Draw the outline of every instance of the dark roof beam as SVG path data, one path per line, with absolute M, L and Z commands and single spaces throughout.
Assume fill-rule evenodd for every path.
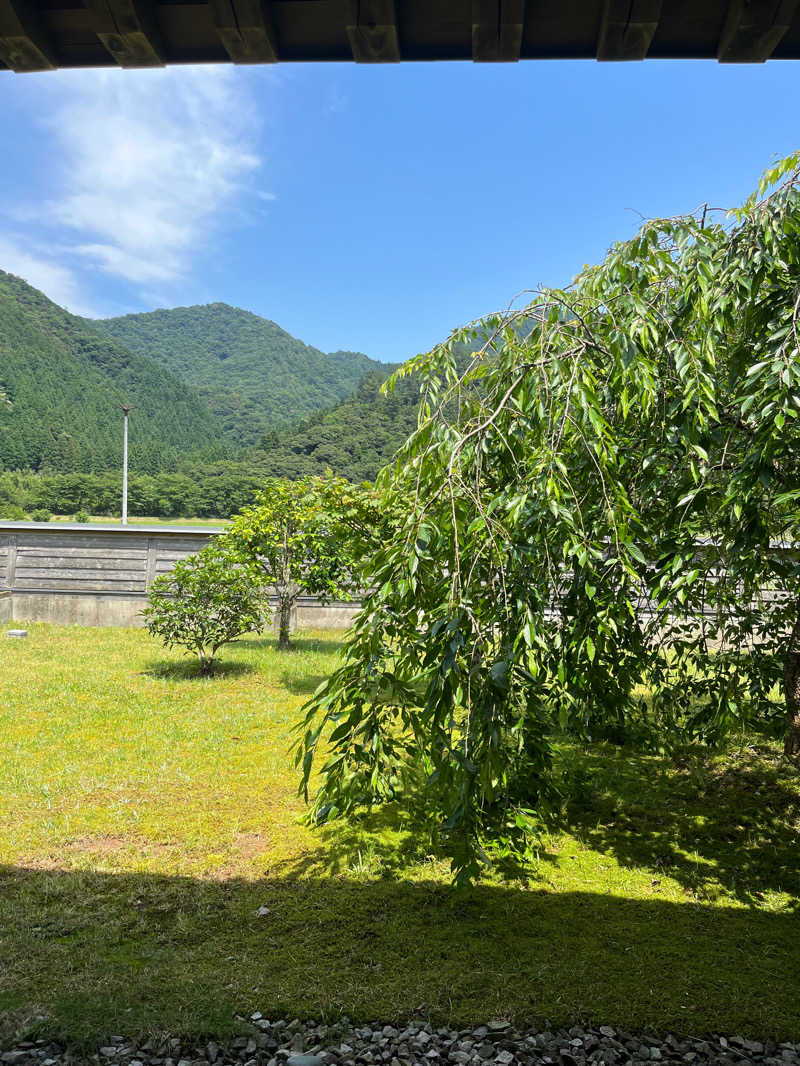
M 270 0 L 210 0 L 215 29 L 231 60 L 236 64 L 259 63 L 276 63 L 279 58 Z
M 760 63 L 769 59 L 791 25 L 798 7 L 798 0 L 731 0 L 727 10 L 726 17 L 719 43 L 717 57 L 720 62 L 737 62 Z
M 662 0 L 605 0 L 598 39 L 597 59 L 601 61 L 632 61 L 643 60 L 647 55 L 661 16 Z
M 164 49 L 153 6 L 148 0 L 84 0 L 86 8 L 92 12 L 95 31 L 99 39 L 119 66 L 125 68 L 143 68 L 165 66 Z
M 56 62 L 50 41 L 43 29 L 37 7 L 27 0 L 0 0 L 0 62 L 15 72 L 31 72 L 56 69 Z
M 347 32 L 354 60 L 358 62 L 397 62 L 401 60 L 395 0 L 347 0 Z
M 472 0 L 472 59 L 477 62 L 515 62 L 520 58 L 525 16 L 525 0 Z

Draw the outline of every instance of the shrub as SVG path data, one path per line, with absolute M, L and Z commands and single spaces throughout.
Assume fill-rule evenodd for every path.
M 152 635 L 160 637 L 167 647 L 179 646 L 198 656 L 202 674 L 213 674 L 218 649 L 247 632 L 259 631 L 264 627 L 266 603 L 253 568 L 234 558 L 228 548 L 212 543 L 201 551 L 178 562 L 170 573 L 160 576 L 153 582 L 149 594 L 150 605 L 143 612 L 146 627 Z
M 52 512 L 45 508 L 37 508 L 31 511 L 31 520 L 35 522 L 49 522 L 53 516 L 52 517 Z
M 16 504 L 10 503 L 0 503 L 0 519 L 7 521 L 22 521 L 26 520 L 27 516 L 21 507 Z
M 90 518 L 89 514 L 82 510 L 75 513 L 75 522 L 78 523 L 84 524 L 89 522 Z

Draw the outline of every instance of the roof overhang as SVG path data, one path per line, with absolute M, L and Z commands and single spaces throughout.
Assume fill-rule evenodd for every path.
M 523 59 L 559 59 L 640 60 L 646 58 L 703 58 L 729 62 L 762 62 L 769 58 L 800 59 L 800 0 L 187 0 L 0 0 L 0 68 L 21 72 L 74 67 L 147 67 L 187 63 L 256 63 L 330 61 L 373 63 L 442 60 L 511 62 Z

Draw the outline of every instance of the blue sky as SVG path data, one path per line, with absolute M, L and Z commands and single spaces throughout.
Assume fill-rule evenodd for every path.
M 330 65 L 170 68 L 163 71 L 66 71 L 37 75 L 0 74 L 0 268 L 19 274 L 75 312 L 98 316 L 217 301 L 253 310 L 324 350 L 357 349 L 379 359 L 401 360 L 431 346 L 459 324 L 508 304 L 517 293 L 542 283 L 564 284 L 586 263 L 599 258 L 613 240 L 632 235 L 641 217 L 690 211 L 703 202 L 725 207 L 744 199 L 768 162 L 798 147 L 800 65 L 774 62 L 756 67 L 678 62 L 603 64 L 585 61 L 499 65 L 447 64 L 380 66 Z

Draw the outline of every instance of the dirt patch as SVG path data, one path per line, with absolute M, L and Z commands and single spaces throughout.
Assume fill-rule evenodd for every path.
M 147 841 L 131 836 L 108 835 L 104 835 L 79 837 L 55 846 L 45 854 L 22 859 L 25 866 L 36 870 L 57 870 L 72 866 L 82 858 L 98 861 L 107 860 L 124 854 L 149 855 L 168 855 L 181 848 L 179 844 L 167 841 Z
M 103 835 L 94 837 L 84 837 L 65 843 L 60 850 L 68 854 L 89 854 L 97 856 L 104 856 L 116 854 L 131 847 L 131 840 L 124 837 L 112 835 Z
M 233 840 L 233 850 L 239 853 L 242 859 L 247 860 L 258 858 L 270 852 L 273 847 L 273 841 L 268 837 L 253 833 L 235 833 Z

